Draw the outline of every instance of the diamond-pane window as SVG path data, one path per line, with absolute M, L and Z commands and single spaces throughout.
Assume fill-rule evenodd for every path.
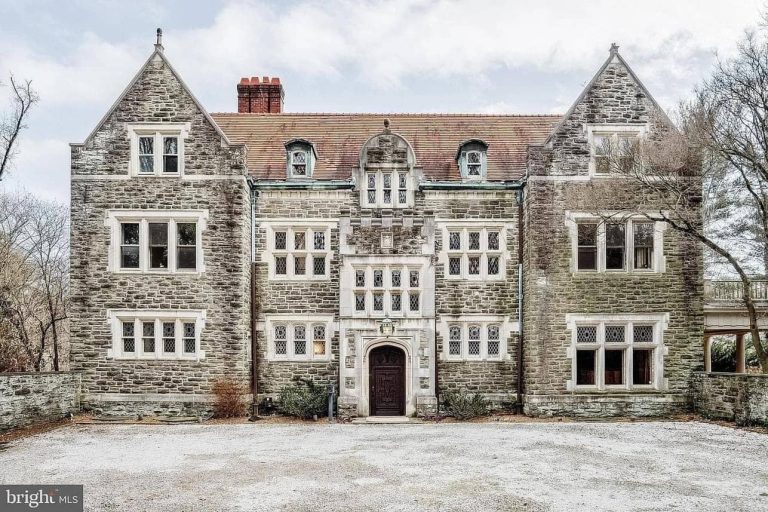
M 275 232 L 275 250 L 285 250 L 286 248 L 287 233 L 284 231 Z
M 499 257 L 495 256 L 488 256 L 488 275 L 499 275 Z
M 287 258 L 284 256 L 276 256 L 275 259 L 275 274 L 280 275 L 287 275 Z
M 419 310 L 420 301 L 420 297 L 418 293 L 414 292 L 410 292 L 409 296 L 409 300 L 410 310 L 414 312 Z
M 306 176 L 306 168 L 307 156 L 306 152 L 302 151 L 294 151 L 291 156 L 292 162 L 292 169 L 293 175 L 298 176 Z
M 392 311 L 397 311 L 397 312 L 401 311 L 402 304 L 401 303 L 401 295 L 398 293 L 396 293 L 391 295 L 391 307 Z
M 367 178 L 368 188 L 370 189 L 375 189 L 376 187 L 376 175 L 372 173 L 367 174 Z
M 364 287 L 365 285 L 365 270 L 356 270 L 356 287 Z
M 135 352 L 135 329 L 133 321 L 128 322 L 123 322 L 122 327 L 123 351 L 126 352 Z
M 470 257 L 468 258 L 469 266 L 469 274 L 472 275 L 479 275 L 480 273 L 480 257 Z
M 377 269 L 376 268 L 373 272 L 373 286 L 376 287 L 383 287 L 383 270 Z
M 399 270 L 392 270 L 391 273 L 392 287 L 396 288 L 401 286 L 401 271 Z
M 302 231 L 294 232 L 294 250 L 304 250 L 306 246 L 306 233 Z
M 183 342 L 184 352 L 188 354 L 191 353 L 195 353 L 196 349 L 195 326 L 195 322 L 185 322 L 183 325 L 183 336 L 184 334 Z
M 577 343 L 597 343 L 597 326 L 577 326 Z
M 410 279 L 410 287 L 415 288 L 419 287 L 419 272 L 417 271 L 410 271 L 409 275 Z
M 314 232 L 314 250 L 324 250 L 326 241 L 325 232 L 319 231 L 321 232 Z
M 449 355 L 461 355 L 461 326 L 451 326 L 449 329 Z
M 621 325 L 606 325 L 605 328 L 605 343 L 625 343 L 625 326 Z
M 324 325 L 315 325 L 313 328 L 313 349 L 315 355 L 325 355 L 326 351 L 326 329 Z
M 313 256 L 313 271 L 314 275 L 325 275 L 325 257 L 319 256 Z
M 374 204 L 375 202 L 376 191 L 374 190 L 368 190 L 367 193 L 367 199 L 369 204 Z
M 461 250 L 461 232 L 449 232 L 449 250 Z
M 480 340 L 481 330 L 479 326 L 473 325 L 468 328 L 468 355 L 480 355 Z
M 359 294 L 355 294 L 355 310 L 358 311 L 365 311 L 365 297 L 366 297 L 365 293 L 357 293 Z
M 481 176 L 482 162 L 481 153 L 478 151 L 470 151 L 466 153 L 467 159 L 467 174 L 470 176 Z
M 154 321 L 147 321 L 142 323 L 143 351 L 146 353 L 155 353 L 155 325 Z
M 162 326 L 163 344 L 163 348 L 164 352 L 168 353 L 175 352 L 176 348 L 175 331 L 175 322 L 163 322 Z
M 633 325 L 633 339 L 634 343 L 654 343 L 653 327 L 652 325 Z
M 498 325 L 489 325 L 487 329 L 488 345 L 488 356 L 494 356 L 499 355 L 500 341 L 500 330 Z
M 294 256 L 294 275 L 305 275 L 306 271 L 306 257 L 302 256 Z
M 294 355 L 306 355 L 306 327 L 303 325 L 294 325 Z
M 499 248 L 499 233 L 497 232 L 488 232 L 488 249 L 491 250 L 498 250 Z
M 450 257 L 449 260 L 449 275 L 461 275 L 461 257 Z
M 383 311 L 384 307 L 384 298 L 383 294 L 379 293 L 375 293 L 374 295 L 373 293 L 373 310 L 376 311 Z
M 405 190 L 400 190 L 398 193 L 398 200 L 400 204 L 404 204 L 407 203 L 407 191 Z
M 278 355 L 287 355 L 287 331 L 286 326 L 282 325 L 277 325 L 274 327 L 275 349 L 275 353 Z
M 469 250 L 479 250 L 480 248 L 480 233 L 478 232 L 469 232 Z

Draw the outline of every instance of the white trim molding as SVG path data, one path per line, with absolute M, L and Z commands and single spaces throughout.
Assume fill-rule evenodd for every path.
M 508 343 L 510 335 L 519 333 L 519 322 L 510 320 L 509 316 L 497 315 L 483 315 L 469 314 L 467 315 L 442 315 L 437 325 L 437 330 L 443 341 L 442 351 L 440 355 L 440 360 L 447 361 L 496 361 L 509 360 Z M 460 354 L 451 354 L 450 346 L 452 326 L 460 328 Z M 477 350 L 470 350 L 470 327 L 479 327 L 479 334 L 472 341 L 477 342 L 479 346 Z M 489 342 L 498 341 L 498 354 L 489 353 Z M 498 340 L 489 335 L 489 327 L 499 327 Z
M 107 309 L 107 319 L 112 336 L 112 345 L 107 351 L 107 358 L 119 360 L 180 360 L 199 361 L 205 358 L 205 351 L 201 350 L 201 334 L 205 326 L 206 318 L 206 310 L 119 310 Z M 124 342 L 126 338 L 133 339 L 134 351 L 127 350 Z M 165 340 L 173 340 L 174 351 L 166 351 Z M 194 335 L 189 337 L 185 324 L 194 324 Z M 164 324 L 172 324 L 172 335 L 168 336 Z M 187 341 L 194 341 L 194 352 L 187 350 Z M 132 326 L 132 333 L 127 336 L 124 325 Z M 148 350 L 148 346 L 153 346 L 153 350 Z
M 334 359 L 331 348 L 331 342 L 338 330 L 333 315 L 278 314 L 264 316 L 263 324 L 264 332 L 267 343 L 265 354 L 267 361 L 301 361 L 305 362 L 318 361 L 330 361 Z M 322 327 L 323 331 L 322 340 L 324 344 L 323 353 L 317 354 L 315 348 L 315 344 L 320 338 L 316 337 L 316 327 Z M 276 328 L 282 328 L 281 335 L 279 341 L 276 336 Z M 285 345 L 279 350 L 275 349 L 277 340 Z M 301 349 L 297 350 L 297 341 L 303 344 L 303 354 Z M 303 329 L 303 335 L 298 334 L 299 329 Z
M 664 376 L 664 360 L 669 348 L 664 345 L 664 335 L 669 323 L 669 313 L 658 313 L 628 314 L 567 314 L 565 319 L 567 328 L 571 333 L 571 342 L 566 351 L 567 356 L 571 361 L 571 379 L 566 382 L 567 391 L 662 391 L 668 389 L 668 381 Z M 577 363 L 578 355 L 581 351 L 593 353 L 593 374 L 590 383 L 579 383 Z M 634 358 L 636 352 L 652 352 L 648 360 L 649 369 L 641 369 L 641 374 L 650 371 L 649 382 L 644 384 L 634 383 Z M 622 382 L 616 383 L 607 382 L 606 361 L 606 352 L 621 352 L 621 363 L 619 369 L 613 371 L 615 379 L 619 375 Z M 585 338 L 580 340 L 580 328 L 585 329 L 582 334 Z
M 205 265 L 202 235 L 207 226 L 208 210 L 106 210 L 105 225 L 110 231 L 110 242 L 108 250 L 108 258 L 107 271 L 115 273 L 163 274 L 201 274 L 205 272 Z M 177 268 L 177 224 L 188 224 L 195 223 L 196 251 L 195 256 L 196 260 L 194 269 Z M 167 254 L 168 264 L 166 268 L 150 269 L 149 228 L 149 223 L 164 223 L 168 223 L 167 246 Z M 139 228 L 138 246 L 139 250 L 139 264 L 137 268 L 121 268 L 121 225 L 124 223 L 138 224 Z
M 189 122 L 183 123 L 124 123 L 130 143 L 129 176 L 136 177 L 154 176 L 159 177 L 173 177 L 177 178 L 184 175 L 184 141 L 189 135 L 191 126 Z M 177 155 L 177 170 L 173 172 L 165 172 L 163 167 L 164 137 L 178 137 Z M 153 141 L 153 172 L 140 172 L 139 137 L 151 137 Z
M 621 212 L 605 212 L 601 215 L 585 212 L 565 211 L 565 223 L 570 239 L 571 250 L 570 269 L 573 274 L 582 275 L 600 273 L 651 274 L 660 274 L 666 272 L 666 258 L 663 251 L 664 239 L 664 234 L 667 228 L 667 223 L 659 221 L 652 221 L 641 215 L 622 214 Z M 578 235 L 578 224 L 597 224 L 596 251 L 596 269 L 578 269 L 579 244 Z M 606 269 L 606 224 L 619 224 L 624 226 L 624 245 L 623 268 Z M 651 268 L 635 268 L 635 255 L 634 224 L 653 223 L 653 242 L 652 255 L 650 259 Z

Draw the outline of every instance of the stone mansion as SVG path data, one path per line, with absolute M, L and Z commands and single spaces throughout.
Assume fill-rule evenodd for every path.
M 339 414 L 347 416 L 435 414 L 442 394 L 451 389 L 483 394 L 495 405 L 541 415 L 662 415 L 684 409 L 690 373 L 703 368 L 703 267 L 699 248 L 663 225 L 637 217 L 610 224 L 593 212 L 625 210 L 636 199 L 625 179 L 611 175 L 600 150 L 602 141 L 654 136 L 661 109 L 613 45 L 603 65 L 565 115 L 393 114 L 320 114 L 283 112 L 284 90 L 279 78 L 243 78 L 237 86 L 237 112 L 208 114 L 171 65 L 159 41 L 153 53 L 89 136 L 71 148 L 71 367 L 82 374 L 83 402 L 97 412 L 159 414 L 210 409 L 213 383 L 228 377 L 246 386 L 257 402 L 276 398 L 298 376 L 336 387 Z M 587 185 L 604 191 L 586 208 L 583 199 Z

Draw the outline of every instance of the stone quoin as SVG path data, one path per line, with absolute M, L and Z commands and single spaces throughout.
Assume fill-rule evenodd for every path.
M 285 113 L 283 85 L 278 77 L 244 77 L 236 86 L 237 113 L 208 114 L 172 67 L 158 38 L 155 50 L 85 142 L 71 145 L 72 370 L 82 374 L 83 404 L 103 414 L 188 414 L 209 411 L 215 381 L 231 378 L 254 392 L 253 401 L 277 400 L 280 390 L 300 376 L 336 388 L 340 416 L 433 415 L 446 391 L 481 393 L 497 408 L 517 408 L 538 415 L 664 415 L 685 409 L 691 373 L 702 369 L 703 303 L 702 259 L 698 248 L 663 226 L 639 218 L 608 225 L 590 211 L 627 211 L 637 199 L 627 181 L 610 175 L 601 163 L 600 143 L 653 136 L 664 128 L 662 111 L 613 45 L 603 65 L 566 115 L 392 114 L 319 114 Z M 592 183 L 605 191 L 585 206 L 584 189 Z

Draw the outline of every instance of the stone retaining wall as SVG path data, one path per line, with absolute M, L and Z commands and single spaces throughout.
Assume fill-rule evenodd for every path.
M 693 374 L 691 381 L 691 391 L 693 407 L 696 412 L 707 418 L 729 420 L 741 424 L 760 424 L 768 426 L 768 375 L 724 373 L 708 373 L 698 372 Z
M 76 413 L 79 409 L 80 374 L 70 372 L 49 372 L 41 373 L 32 372 L 28 373 L 6 373 L 0 374 L 0 432 L 29 425 L 34 423 L 59 420 L 69 413 Z

